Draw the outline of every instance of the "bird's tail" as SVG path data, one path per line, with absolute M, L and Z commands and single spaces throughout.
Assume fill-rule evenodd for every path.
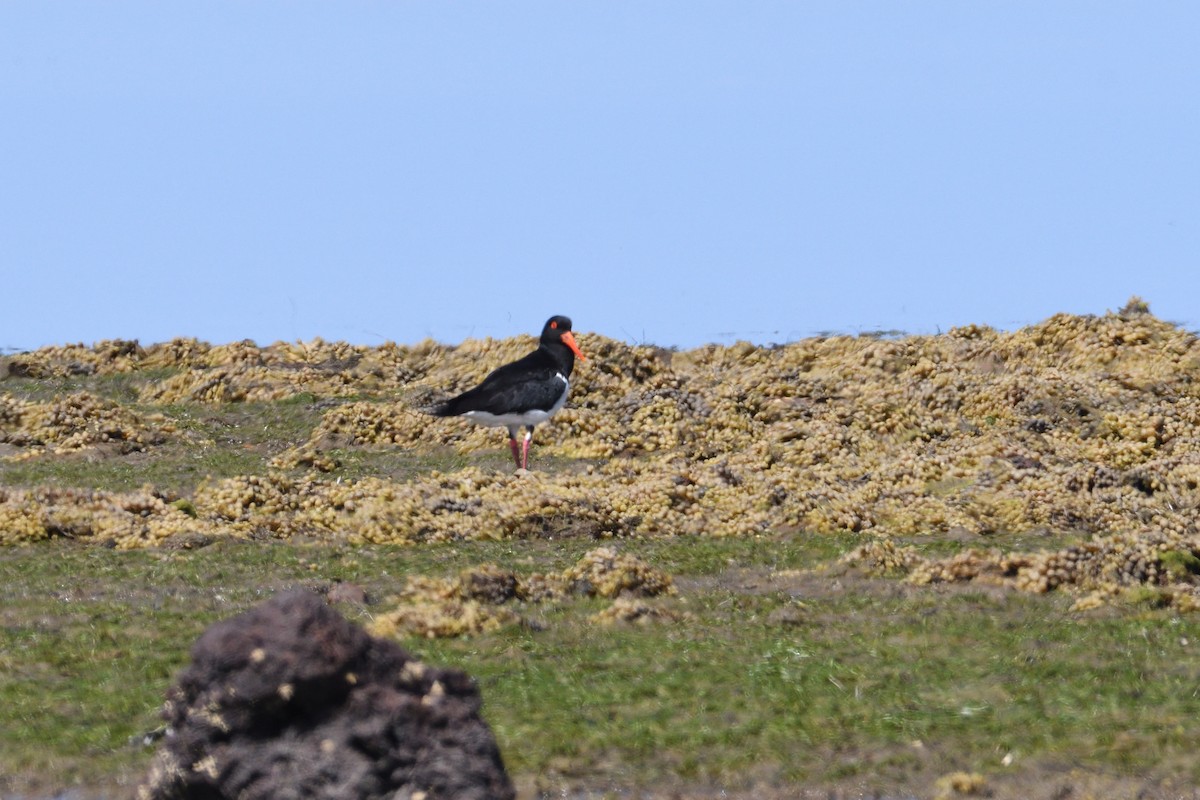
M 428 415 L 438 417 L 445 417 L 456 416 L 457 412 L 454 408 L 453 399 L 433 403 L 430 405 L 424 406 L 421 410 Z
M 405 403 L 411 409 L 417 412 L 431 416 L 442 417 L 455 416 L 458 412 L 454 404 L 457 398 L 436 399 L 436 392 L 429 390 L 422 390 L 407 397 Z

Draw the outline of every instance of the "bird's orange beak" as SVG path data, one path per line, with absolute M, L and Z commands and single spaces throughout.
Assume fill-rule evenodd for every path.
M 569 347 L 579 359 L 586 361 L 586 358 L 579 348 L 571 332 L 566 330 L 561 337 L 561 341 Z

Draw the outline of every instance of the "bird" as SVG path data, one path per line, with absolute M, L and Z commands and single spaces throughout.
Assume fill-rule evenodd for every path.
M 529 450 L 535 426 L 552 418 L 565 404 L 570 387 L 570 379 L 576 358 L 587 361 L 574 339 L 571 320 L 565 316 L 557 315 L 550 318 L 543 327 L 537 349 L 520 359 L 495 369 L 478 386 L 433 406 L 429 413 L 438 417 L 461 416 L 481 425 L 507 428 L 511 450 L 517 470 L 527 470 Z M 527 428 L 522 445 L 518 443 L 517 436 L 522 425 Z

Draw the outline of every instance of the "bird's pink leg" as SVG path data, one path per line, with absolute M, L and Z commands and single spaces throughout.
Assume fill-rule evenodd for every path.
M 528 455 L 532 437 L 532 429 L 528 429 L 524 438 L 523 448 L 522 469 L 527 469 Z
M 515 464 L 518 469 L 522 468 L 522 463 L 520 451 L 520 446 L 515 436 L 510 435 L 510 447 L 514 460 Z

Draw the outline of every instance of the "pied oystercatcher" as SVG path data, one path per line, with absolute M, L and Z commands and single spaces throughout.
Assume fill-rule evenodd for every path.
M 571 332 L 572 321 L 564 316 L 554 316 L 548 320 L 542 330 L 538 349 L 524 357 L 494 370 L 476 387 L 434 406 L 429 412 L 438 417 L 462 416 L 482 425 L 508 428 L 511 452 L 518 469 L 526 469 L 534 426 L 548 420 L 564 406 L 569 389 L 569 382 L 576 356 L 586 361 Z M 527 427 L 522 446 L 518 444 L 517 434 L 521 426 Z

